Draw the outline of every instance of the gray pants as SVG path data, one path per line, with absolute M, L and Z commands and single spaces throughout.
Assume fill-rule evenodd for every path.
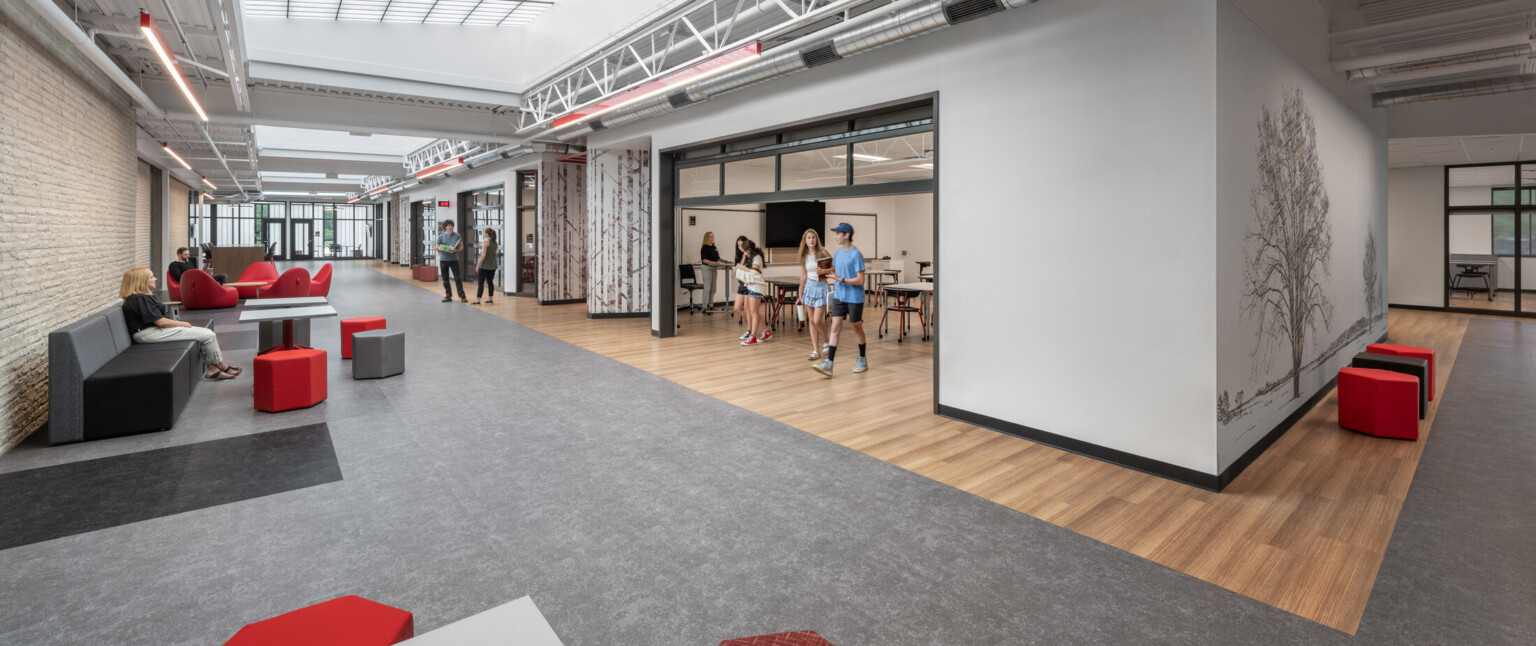
M 166 328 L 151 327 L 141 330 L 132 336 L 135 341 L 141 343 L 154 343 L 185 340 L 197 341 L 200 345 L 203 363 L 216 364 L 223 363 L 223 357 L 214 331 L 208 328 L 194 326 Z
M 704 264 L 702 271 L 704 288 L 702 297 L 703 309 L 709 309 L 713 307 L 713 299 L 716 291 L 717 277 L 718 270 Z

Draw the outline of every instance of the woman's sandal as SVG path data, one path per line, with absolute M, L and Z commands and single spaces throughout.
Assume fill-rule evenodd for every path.
M 813 361 L 817 359 L 821 358 L 821 353 L 813 351 L 808 355 L 807 359 Z
M 481 301 L 480 300 L 476 300 L 471 303 L 473 305 L 480 305 L 481 303 Z
M 221 371 L 233 376 L 237 376 L 243 372 L 242 368 L 233 366 L 229 366 Z
M 220 370 L 213 373 L 205 373 L 204 379 L 209 380 L 230 380 L 235 378 L 235 375 L 232 375 L 222 370 Z

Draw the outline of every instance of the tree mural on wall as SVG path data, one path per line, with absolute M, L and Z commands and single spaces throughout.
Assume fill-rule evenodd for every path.
M 1372 320 L 1385 315 L 1382 293 L 1384 287 L 1379 280 L 1379 273 L 1377 265 L 1377 252 L 1374 234 L 1374 230 L 1368 229 L 1368 233 L 1362 266 L 1367 307 L 1367 317 Z
M 1326 333 L 1333 312 L 1324 281 L 1329 276 L 1332 243 L 1329 201 L 1324 184 L 1322 166 L 1317 152 L 1315 123 L 1299 88 L 1286 92 L 1278 118 L 1267 106 L 1262 107 L 1258 127 L 1257 167 L 1258 181 L 1249 198 L 1258 225 L 1247 232 L 1248 256 L 1243 278 L 1244 290 L 1241 307 L 1245 317 L 1259 320 L 1257 353 L 1282 346 L 1289 350 L 1292 399 L 1301 397 L 1300 380 L 1305 362 L 1303 357 L 1307 342 L 1313 333 Z

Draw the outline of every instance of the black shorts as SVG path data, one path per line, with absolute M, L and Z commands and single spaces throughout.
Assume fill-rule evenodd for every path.
M 738 283 L 738 288 L 736 293 L 739 295 L 745 295 L 748 293 L 748 289 L 744 284 Z
M 833 318 L 844 317 L 849 323 L 857 323 L 862 322 L 862 314 L 865 304 L 861 302 L 857 303 L 847 303 L 840 301 L 834 299 L 830 307 L 829 316 Z

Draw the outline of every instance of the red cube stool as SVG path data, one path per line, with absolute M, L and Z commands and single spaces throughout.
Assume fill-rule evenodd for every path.
M 721 642 L 719 646 L 833 646 L 832 644 L 813 631 L 795 631 L 775 634 L 725 640 Z
M 411 613 L 353 595 L 349 595 L 289 612 L 270 619 L 245 625 L 224 646 L 386 646 L 400 643 L 414 636 L 413 617 Z
M 413 279 L 426 282 L 436 282 L 438 267 L 430 265 L 412 265 L 412 271 Z
M 270 412 L 276 412 L 310 407 L 327 399 L 327 371 L 325 350 L 305 349 L 272 351 L 256 357 L 254 363 L 255 409 Z
M 1418 436 L 1419 383 L 1417 377 L 1384 370 L 1345 367 L 1341 369 L 1338 376 L 1339 423 L 1341 427 L 1375 436 L 1417 440 Z
M 1432 401 L 1435 397 L 1435 381 L 1434 377 L 1435 365 L 1435 350 L 1408 346 L 1378 343 L 1368 345 L 1366 351 L 1370 353 L 1424 359 L 1428 362 L 1427 398 Z
M 352 335 L 357 332 L 386 329 L 386 319 L 382 317 L 359 317 L 341 320 L 342 359 L 352 359 Z

